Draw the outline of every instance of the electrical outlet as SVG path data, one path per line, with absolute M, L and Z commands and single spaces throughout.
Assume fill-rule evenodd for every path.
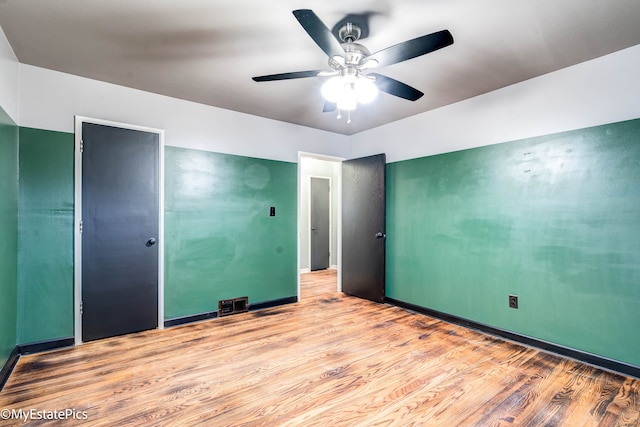
M 516 295 L 509 295 L 509 307 L 511 308 L 518 309 L 518 296 Z

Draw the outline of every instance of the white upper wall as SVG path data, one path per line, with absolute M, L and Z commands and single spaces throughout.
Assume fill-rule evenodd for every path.
M 19 121 L 19 88 L 20 84 L 19 75 L 19 63 L 1 27 L 0 29 L 0 106 L 11 118 L 17 124 Z
M 435 110 L 379 127 L 350 137 L 208 106 L 18 63 L 4 35 L 0 33 L 0 106 L 21 126 L 69 132 L 73 132 L 74 116 L 78 115 L 164 129 L 166 145 L 295 162 L 299 151 L 346 158 L 353 158 L 385 152 L 388 162 L 392 162 L 626 120 L 640 118 L 640 45 Z
M 444 107 L 414 116 L 351 136 L 351 159 L 379 153 L 386 153 L 387 162 L 392 162 L 554 133 L 633 119 L 640 117 L 640 44 L 627 49 Z
M 20 64 L 21 89 L 20 94 L 20 126 L 74 133 L 74 115 L 161 129 L 165 130 L 165 145 L 292 162 L 297 162 L 300 151 L 343 157 L 347 157 L 349 148 L 347 136 L 318 130 L 191 102 L 28 65 Z

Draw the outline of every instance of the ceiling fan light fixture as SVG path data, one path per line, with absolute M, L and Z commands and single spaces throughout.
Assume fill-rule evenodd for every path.
M 344 82 L 342 76 L 336 76 L 329 79 L 322 85 L 321 89 L 321 93 L 324 98 L 328 101 L 333 103 L 337 103 L 341 97 L 342 93 L 344 90 Z
M 326 100 L 332 103 L 336 103 L 338 109 L 347 111 L 356 109 L 358 103 L 365 104 L 372 102 L 377 97 L 378 89 L 372 79 L 363 76 L 351 74 L 345 74 L 345 75 L 333 77 L 327 80 L 321 88 L 321 93 Z
M 351 84 L 345 84 L 342 92 L 337 102 L 337 109 L 347 111 L 355 110 L 357 106 L 358 101 L 356 92 Z
M 358 102 L 362 104 L 367 104 L 373 101 L 377 97 L 378 93 L 378 89 L 375 84 L 373 80 L 365 77 L 359 77 L 354 84 L 354 89 Z

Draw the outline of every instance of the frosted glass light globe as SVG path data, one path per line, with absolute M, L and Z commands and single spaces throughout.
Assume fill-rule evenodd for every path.
M 337 103 L 341 97 L 344 90 L 344 83 L 342 77 L 338 76 L 331 78 L 324 83 L 321 88 L 321 93 L 324 98 L 328 101 L 333 103 Z
M 364 77 L 359 77 L 354 84 L 354 90 L 356 94 L 357 100 L 359 103 L 366 104 L 371 102 L 377 97 L 378 93 L 378 89 L 375 84 L 371 79 Z
M 340 110 L 352 110 L 356 109 L 357 103 L 358 101 L 356 92 L 354 89 L 352 84 L 345 84 L 343 87 L 343 91 L 340 97 L 337 102 L 337 108 Z

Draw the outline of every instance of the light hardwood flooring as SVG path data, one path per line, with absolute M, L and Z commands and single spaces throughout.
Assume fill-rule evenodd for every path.
M 640 381 L 529 348 L 393 306 L 374 303 L 335 292 L 335 271 L 310 272 L 302 277 L 302 302 L 188 325 L 101 340 L 73 348 L 22 357 L 0 396 L 0 409 L 86 411 L 87 420 L 68 420 L 59 425 L 177 425 L 238 426 L 242 425 L 295 426 L 640 426 Z M 1 425 L 25 425 L 20 421 L 0 421 Z

